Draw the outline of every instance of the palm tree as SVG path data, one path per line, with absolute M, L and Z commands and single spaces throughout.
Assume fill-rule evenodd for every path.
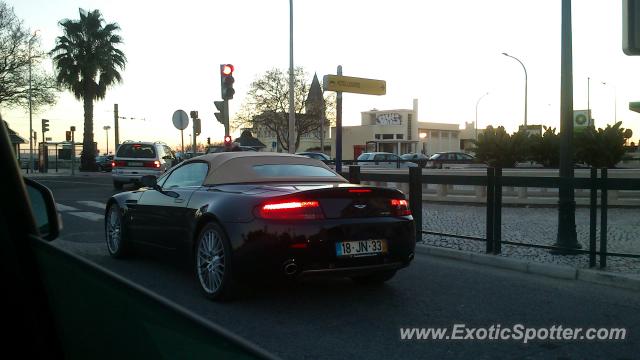
M 121 81 L 121 75 L 119 71 L 125 68 L 126 58 L 123 52 L 115 47 L 122 44 L 122 38 L 115 33 L 121 28 L 115 23 L 106 24 L 99 10 L 88 12 L 79 8 L 80 20 L 65 19 L 59 22 L 65 35 L 56 38 L 56 46 L 51 52 L 57 72 L 56 79 L 58 85 L 71 91 L 77 100 L 83 100 L 84 106 L 84 125 L 83 148 L 81 159 L 81 170 L 95 170 L 96 166 L 95 161 L 96 150 L 94 146 L 93 119 L 93 101 L 104 99 L 107 88 Z

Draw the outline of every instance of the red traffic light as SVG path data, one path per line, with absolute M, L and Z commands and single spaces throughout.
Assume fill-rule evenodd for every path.
M 225 65 L 221 65 L 221 71 L 222 75 L 229 76 L 233 74 L 234 69 L 233 65 L 229 64 L 223 64 Z

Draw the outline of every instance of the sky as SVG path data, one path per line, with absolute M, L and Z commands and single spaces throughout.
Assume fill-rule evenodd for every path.
M 523 61 L 528 73 L 528 124 L 539 124 L 559 128 L 560 100 L 560 58 L 561 0 L 486 0 L 482 1 L 402 0 L 294 0 L 294 64 L 307 70 L 309 77 L 335 74 L 337 65 L 343 65 L 343 75 L 386 80 L 388 93 L 383 96 L 343 94 L 343 125 L 358 125 L 361 111 L 411 108 L 413 99 L 419 99 L 419 121 L 465 124 L 475 120 L 477 110 L 479 128 L 502 125 L 512 133 L 524 120 L 524 70 L 518 62 L 501 54 L 505 52 Z M 171 116 L 175 110 L 197 110 L 202 120 L 201 140 L 222 141 L 225 129 L 215 119 L 213 101 L 220 99 L 219 64 L 233 63 L 236 94 L 230 104 L 231 119 L 240 107 L 252 81 L 271 68 L 289 69 L 289 2 L 285 0 L 182 1 L 60 0 L 5 0 L 30 29 L 39 31 L 41 48 L 51 50 L 62 31 L 57 22 L 65 18 L 78 19 L 78 8 L 101 11 L 106 21 L 119 23 L 124 43 L 122 48 L 128 59 L 122 82 L 109 90 L 105 99 L 94 105 L 94 133 L 100 149 L 105 152 L 105 125 L 113 126 L 113 104 L 118 102 L 120 115 L 130 118 L 120 121 L 120 139 L 165 141 L 174 148 L 180 143 L 180 131 L 172 127 Z M 640 114 L 628 111 L 628 102 L 640 100 L 636 85 L 640 82 L 640 57 L 625 56 L 621 50 L 622 22 L 621 0 L 578 0 L 572 6 L 574 96 L 574 109 L 586 109 L 589 77 L 589 102 L 597 128 L 614 123 L 614 117 L 635 132 L 632 140 L 640 139 Z M 50 119 L 52 141 L 62 141 L 71 124 L 82 130 L 83 106 L 67 92 L 61 92 L 56 106 L 41 109 L 33 115 L 34 130 L 39 131 L 41 118 Z M 25 137 L 29 126 L 28 109 L 0 109 L 12 128 Z M 53 72 L 51 61 L 41 64 L 46 71 Z M 113 152 L 113 133 L 109 133 L 110 148 Z M 184 134 L 187 143 L 191 124 Z

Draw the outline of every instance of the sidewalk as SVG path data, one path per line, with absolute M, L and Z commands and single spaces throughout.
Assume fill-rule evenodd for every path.
M 65 176 L 67 177 L 71 176 L 80 177 L 110 177 L 112 172 L 98 172 L 100 171 L 92 172 L 88 172 L 80 171 L 76 170 L 74 175 L 72 175 L 71 169 L 58 169 L 57 173 L 55 169 L 49 169 L 48 173 L 32 172 L 26 173 L 28 172 L 24 169 L 21 170 L 22 175 L 29 178 L 34 177 L 40 178 L 43 177 L 61 177 Z

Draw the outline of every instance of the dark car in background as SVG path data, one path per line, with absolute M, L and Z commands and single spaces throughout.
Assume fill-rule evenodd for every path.
M 431 156 L 427 162 L 426 165 L 427 168 L 436 168 L 438 169 L 447 168 L 458 165 L 468 164 L 472 164 L 476 162 L 476 158 L 471 155 L 461 152 L 438 152 Z
M 109 172 L 112 171 L 112 164 L 114 157 L 113 155 L 105 155 L 101 156 L 97 156 L 96 159 L 96 164 L 98 168 L 99 171 L 105 171 Z
M 331 159 L 329 156 L 323 153 L 315 152 L 298 152 L 300 153 L 296 153 L 296 155 L 300 155 L 308 157 L 314 159 L 324 161 L 330 161 Z
M 427 162 L 430 158 L 425 155 L 420 153 L 409 153 L 401 155 L 401 159 L 404 160 L 412 162 L 423 168 L 426 166 Z

